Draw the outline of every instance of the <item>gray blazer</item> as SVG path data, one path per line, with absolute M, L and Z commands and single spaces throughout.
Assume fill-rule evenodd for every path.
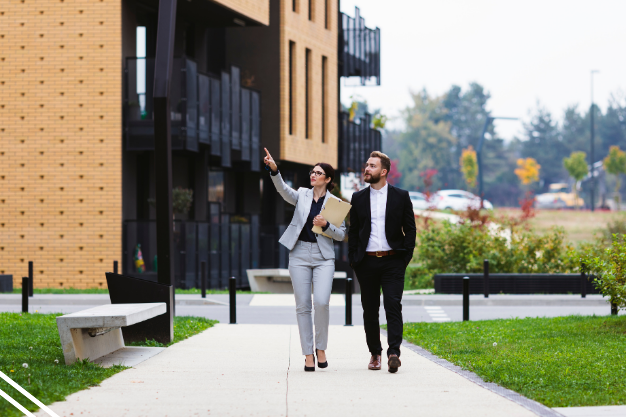
M 297 191 L 286 185 L 279 171 L 278 175 L 270 175 L 278 192 L 283 198 L 288 203 L 296 206 L 294 214 L 290 224 L 278 242 L 291 250 L 293 249 L 307 220 L 310 210 L 313 197 L 313 189 L 300 187 Z M 320 234 L 315 235 L 322 255 L 325 259 L 335 259 L 333 239 L 339 241 L 344 241 L 346 231 L 345 220 L 339 228 L 338 228 L 331 223 L 325 233 L 334 239 L 329 238 Z M 327 191 L 322 210 L 329 198 L 337 198 Z

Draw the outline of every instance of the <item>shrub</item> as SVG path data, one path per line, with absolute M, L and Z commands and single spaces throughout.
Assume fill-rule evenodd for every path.
M 594 279 L 594 284 L 604 296 L 609 298 L 610 303 L 620 308 L 626 308 L 626 242 L 625 235 L 620 235 L 614 234 L 610 247 L 599 253 L 596 247 L 589 248 L 579 256 L 579 260 L 584 271 L 595 276 Z
M 418 264 L 417 266 L 409 265 L 405 272 L 405 290 L 414 289 L 434 288 L 433 274 L 431 273 L 421 265 Z
M 575 272 L 579 263 L 569 254 L 575 249 L 564 242 L 564 230 L 556 227 L 549 234 L 541 235 L 528 230 L 513 230 L 509 241 L 505 235 L 492 232 L 486 227 L 476 227 L 468 222 L 455 225 L 445 222 L 438 226 L 431 227 L 419 233 L 414 262 L 419 265 L 415 270 L 407 274 L 407 278 L 417 280 L 418 276 L 442 273 L 473 273 L 482 272 L 484 259 L 490 260 L 490 271 L 496 273 L 560 273 Z M 423 282 L 424 278 L 418 278 Z

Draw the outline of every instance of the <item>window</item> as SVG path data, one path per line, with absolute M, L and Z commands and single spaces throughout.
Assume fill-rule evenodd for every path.
M 305 136 L 308 140 L 311 136 L 310 132 L 311 130 L 311 119 L 310 115 L 312 106 L 310 105 L 311 93 L 310 91 L 311 87 L 311 81 L 310 83 L 311 73 L 310 67 L 311 61 L 311 50 L 306 48 L 305 61 Z
M 191 58 L 195 58 L 195 30 L 194 26 L 190 24 L 186 29 L 185 34 L 185 53 L 187 57 Z
M 292 8 L 293 12 L 297 12 L 297 1 L 299 0 L 292 0 Z
M 324 19 L 325 25 L 325 29 L 329 29 L 330 27 L 330 18 L 329 9 L 330 5 L 329 4 L 330 0 L 324 0 L 325 14 Z
M 291 41 L 289 43 L 289 134 L 292 135 L 294 134 L 294 119 L 295 115 L 294 114 L 294 83 L 295 73 L 294 75 L 295 67 L 294 62 L 296 53 L 295 52 L 295 42 Z
M 314 0 L 309 0 L 308 9 L 308 19 L 312 21 L 313 20 L 313 16 L 314 4 L 313 5 Z
M 141 119 L 145 119 L 147 115 L 146 112 L 146 41 L 146 26 L 138 26 L 136 29 L 136 66 L 137 64 L 136 73 L 136 93 L 137 93 L 140 110 Z
M 208 171 L 208 202 L 214 202 L 223 203 L 224 199 L 224 171 Z
M 327 102 L 327 56 L 322 56 L 322 82 L 321 90 L 322 94 L 321 117 L 321 137 L 322 143 L 326 143 L 326 112 L 328 103 Z

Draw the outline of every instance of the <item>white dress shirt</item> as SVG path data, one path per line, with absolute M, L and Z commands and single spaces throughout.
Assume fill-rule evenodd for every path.
M 370 199 L 371 221 L 371 232 L 368 244 L 366 250 L 367 252 L 384 251 L 388 251 L 392 249 L 388 244 L 385 233 L 385 220 L 388 189 L 388 184 L 387 184 L 379 190 L 376 190 L 370 186 Z

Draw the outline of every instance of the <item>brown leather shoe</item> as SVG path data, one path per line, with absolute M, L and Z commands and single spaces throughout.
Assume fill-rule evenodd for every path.
M 380 370 L 381 368 L 381 356 L 379 355 L 372 355 L 370 361 L 368 365 L 368 369 L 371 370 Z
M 388 358 L 388 371 L 391 373 L 396 373 L 401 365 L 401 362 L 399 358 L 396 354 L 390 354 Z

